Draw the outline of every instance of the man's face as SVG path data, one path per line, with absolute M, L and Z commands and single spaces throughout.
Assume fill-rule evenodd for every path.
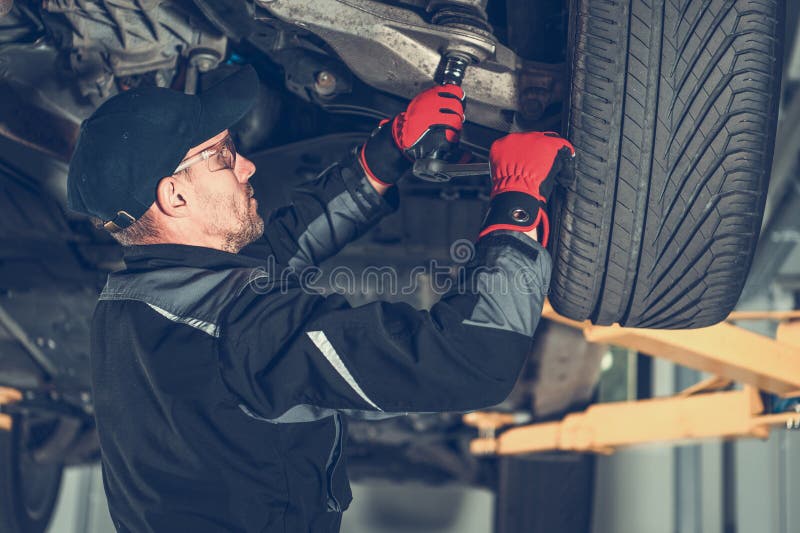
M 248 181 L 255 171 L 255 164 L 240 154 L 236 154 L 233 169 L 223 168 L 216 156 L 212 155 L 209 161 L 199 161 L 188 168 L 189 180 L 193 194 L 193 204 L 192 215 L 200 226 L 199 228 L 204 234 L 216 238 L 222 238 L 224 250 L 235 253 L 260 237 L 264 230 L 264 222 L 257 212 L 257 202 L 253 197 L 253 188 Z M 224 147 L 220 144 L 230 134 L 226 130 L 207 141 L 189 150 L 184 160 L 188 159 L 210 149 L 220 150 Z

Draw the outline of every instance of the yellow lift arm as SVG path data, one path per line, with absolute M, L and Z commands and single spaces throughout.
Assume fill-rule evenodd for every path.
M 18 402 L 22 399 L 22 393 L 16 389 L 0 386 L 0 406 L 6 404 Z M 0 413 L 0 430 L 8 431 L 11 429 L 12 421 L 11 417 L 9 415 Z
M 514 427 L 497 435 L 498 429 L 519 424 L 520 417 L 503 413 L 475 412 L 464 415 L 464 422 L 479 429 L 479 437 L 471 442 L 471 451 L 476 454 L 522 454 L 552 450 L 563 450 L 611 453 L 619 447 L 663 441 L 689 441 L 703 438 L 768 437 L 772 425 L 785 425 L 791 428 L 800 427 L 800 413 L 765 414 L 759 390 L 787 397 L 800 396 L 800 319 L 800 312 L 733 313 L 728 320 L 770 319 L 787 321 L 780 324 L 776 340 L 765 337 L 727 323 L 691 330 L 655 330 L 592 325 L 588 322 L 576 322 L 560 316 L 546 303 L 543 314 L 544 318 L 582 329 L 587 341 L 613 344 L 713 374 L 714 376 L 672 397 L 626 402 L 595 404 L 583 412 L 569 414 L 561 421 Z M 734 381 L 744 383 L 744 389 L 720 391 Z

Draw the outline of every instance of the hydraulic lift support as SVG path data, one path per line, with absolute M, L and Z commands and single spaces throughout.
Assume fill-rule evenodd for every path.
M 22 400 L 22 396 L 21 392 L 15 389 L 7 387 L 0 387 L 0 407 L 5 404 L 14 403 Z M 9 415 L 0 413 L 0 430 L 7 431 L 11 429 L 12 421 L 11 417 Z
M 657 330 L 599 326 L 573 321 L 560 316 L 546 303 L 543 314 L 545 318 L 583 330 L 586 341 L 613 344 L 709 373 L 713 376 L 671 397 L 625 402 L 594 404 L 583 412 L 569 414 L 560 421 L 518 426 L 525 419 L 512 413 L 474 412 L 464 416 L 464 422 L 479 429 L 479 437 L 471 442 L 471 451 L 476 454 L 524 454 L 553 450 L 611 453 L 620 447 L 666 441 L 689 441 L 703 438 L 768 437 L 772 425 L 800 428 L 800 412 L 766 413 L 760 390 L 787 398 L 800 396 L 800 311 L 753 313 L 732 313 L 727 320 L 771 319 L 781 321 L 775 340 L 724 322 L 710 327 L 691 330 Z M 741 390 L 726 390 L 734 381 L 743 383 Z M 498 430 L 506 426 L 516 426 L 499 434 Z

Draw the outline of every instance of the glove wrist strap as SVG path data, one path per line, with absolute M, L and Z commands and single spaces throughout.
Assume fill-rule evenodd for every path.
M 545 202 L 527 193 L 515 191 L 497 193 L 491 200 L 489 210 L 483 222 L 483 227 L 478 238 L 498 229 L 526 232 L 541 225 L 540 240 L 543 246 L 547 246 L 549 227 L 549 221 L 544 210 Z
M 372 177 L 383 184 L 391 185 L 397 182 L 403 174 L 410 170 L 412 164 L 396 145 L 392 136 L 392 128 L 390 123 L 384 122 L 372 135 L 366 142 L 361 151 L 360 159 L 365 171 Z

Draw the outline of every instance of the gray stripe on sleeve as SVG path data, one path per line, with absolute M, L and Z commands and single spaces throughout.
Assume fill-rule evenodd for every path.
M 506 245 L 489 250 L 484 264 L 473 271 L 475 277 L 475 285 L 479 298 L 469 318 L 463 320 L 463 324 L 515 332 L 531 337 L 539 322 L 544 300 L 548 290 L 551 272 L 551 259 L 545 249 L 531 239 L 530 244 L 538 248 L 539 252 L 537 259 L 532 259 L 513 247 Z
M 349 191 L 343 191 L 327 203 L 326 211 L 309 223 L 307 227 L 297 239 L 298 251 L 289 261 L 289 265 L 297 270 L 319 263 L 319 258 L 324 258 L 329 256 L 354 237 L 360 225 L 365 222 L 366 218 Z
M 364 392 L 349 371 L 341 358 L 332 345 L 323 331 L 308 331 L 307 335 L 338 373 L 357 394 L 366 402 L 377 410 L 382 411 Z

